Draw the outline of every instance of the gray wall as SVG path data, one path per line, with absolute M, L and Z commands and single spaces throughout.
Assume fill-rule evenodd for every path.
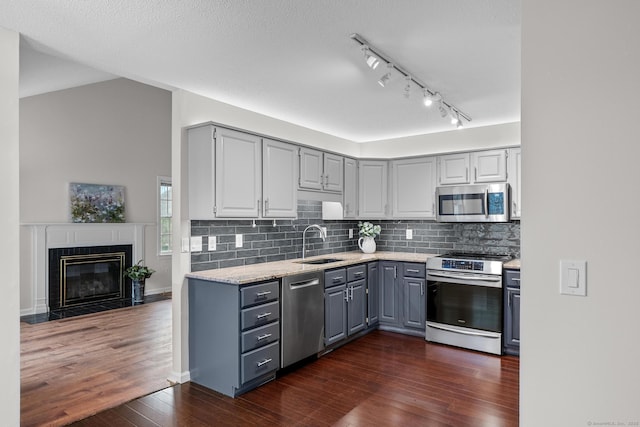
M 203 251 L 191 254 L 192 271 L 197 271 L 297 258 L 301 258 L 302 242 L 302 231 L 310 224 L 317 224 L 327 227 L 328 235 L 326 242 L 322 242 L 315 230 L 307 231 L 307 256 L 319 255 L 358 250 L 357 242 L 358 234 L 357 221 L 322 221 L 321 216 L 321 201 L 298 201 L 298 220 L 279 220 L 274 228 L 272 221 L 256 221 L 256 228 L 252 227 L 251 220 L 191 221 L 191 236 L 203 236 Z M 467 251 L 500 254 L 508 253 L 519 257 L 520 235 L 520 222 L 501 224 L 444 224 L 431 221 L 371 221 L 382 226 L 381 235 L 376 238 L 377 249 L 386 251 L 432 253 L 442 253 L 454 251 Z M 217 237 L 217 250 L 210 252 L 206 250 L 209 235 Z M 235 248 L 235 234 L 243 234 L 244 244 L 242 248 Z M 407 228 L 413 229 L 413 240 L 405 240 Z M 355 238 L 349 239 L 348 234 L 349 229 L 353 229 Z

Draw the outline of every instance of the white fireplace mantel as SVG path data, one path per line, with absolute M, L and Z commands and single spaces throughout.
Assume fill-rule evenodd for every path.
M 49 276 L 48 255 L 49 249 L 57 248 L 118 245 L 131 243 L 133 260 L 144 259 L 144 231 L 147 224 L 141 223 L 58 223 L 52 224 L 39 223 L 21 225 L 30 229 L 31 247 L 31 260 L 30 265 L 31 271 L 33 304 L 30 313 L 22 313 L 20 315 L 46 313 L 48 309 L 48 284 Z

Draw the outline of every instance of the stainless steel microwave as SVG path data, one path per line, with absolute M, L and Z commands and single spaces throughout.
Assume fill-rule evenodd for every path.
M 508 183 L 494 183 L 496 184 L 440 186 L 436 188 L 436 220 L 440 222 L 508 222 L 510 218 L 510 188 Z

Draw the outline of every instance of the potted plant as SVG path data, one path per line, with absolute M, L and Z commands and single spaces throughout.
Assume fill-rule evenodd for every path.
M 358 224 L 360 237 L 358 241 L 358 245 L 364 253 L 374 253 L 376 250 L 375 236 L 379 235 L 381 231 L 381 227 L 378 225 L 374 225 L 370 222 L 359 222 Z
M 136 264 L 125 269 L 124 275 L 131 279 L 132 283 L 132 299 L 134 303 L 138 303 L 143 302 L 145 280 L 151 276 L 156 271 L 142 264 L 143 260 L 139 260 Z

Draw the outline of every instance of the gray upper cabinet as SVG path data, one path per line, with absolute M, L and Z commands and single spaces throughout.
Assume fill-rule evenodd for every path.
M 471 152 L 471 162 L 473 166 L 473 182 L 477 183 L 496 182 L 503 182 L 507 181 L 507 155 L 508 151 L 505 149 L 500 149 L 496 150 L 492 150 L 475 152 Z
M 388 161 L 364 160 L 358 162 L 358 217 L 368 219 L 380 219 L 385 218 L 389 215 L 388 200 Z
M 304 147 L 299 148 L 300 167 L 299 184 L 300 189 L 335 192 L 343 192 L 343 157 L 336 155 Z
M 492 182 L 505 182 L 507 179 L 507 149 L 491 150 L 460 153 L 438 156 L 438 185 L 461 184 L 485 183 Z
M 466 184 L 470 183 L 469 171 L 470 161 L 469 153 L 458 153 L 446 155 L 438 156 L 438 185 L 459 184 Z
M 267 218 L 295 218 L 297 214 L 297 189 L 295 184 L 298 173 L 298 146 L 268 139 L 263 139 L 263 163 L 262 167 L 263 173 L 262 190 L 263 194 L 262 217 Z
M 222 128 L 216 128 L 215 137 L 215 148 L 216 152 L 215 159 L 215 211 L 216 217 L 239 218 L 244 217 L 255 218 L 259 217 L 261 198 L 261 138 L 254 135 Z
M 511 189 L 511 201 L 512 199 L 511 216 L 512 219 L 519 219 L 521 216 L 521 148 L 511 148 L 509 151 L 509 166 L 508 179 Z
M 392 205 L 392 215 L 394 219 L 404 218 L 408 219 L 419 218 L 435 218 L 436 157 L 422 157 L 410 159 L 397 160 L 391 161 Z
M 188 192 L 189 218 L 205 220 L 215 219 L 214 204 L 215 179 L 213 166 L 215 163 L 215 148 L 213 142 L 214 127 L 209 125 L 190 129 L 187 131 L 188 145 Z
M 357 195 L 357 163 L 356 159 L 346 158 L 344 160 L 344 181 L 343 204 L 343 218 L 356 218 L 357 214 L 357 202 L 358 204 Z

